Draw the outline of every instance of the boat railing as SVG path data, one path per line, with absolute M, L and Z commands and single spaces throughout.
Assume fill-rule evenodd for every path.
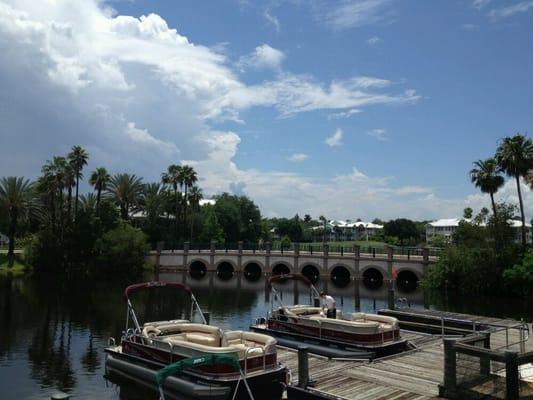
M 261 350 L 262 355 L 263 359 L 263 370 L 267 369 L 266 368 L 266 352 L 265 347 L 261 346 L 258 346 L 254 347 L 250 347 L 246 349 L 244 357 L 244 373 L 245 377 L 247 375 L 248 365 L 248 357 L 250 352 L 258 349 Z

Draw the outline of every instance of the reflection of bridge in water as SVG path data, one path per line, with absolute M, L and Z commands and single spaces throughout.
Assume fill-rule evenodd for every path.
M 367 289 L 393 289 L 395 285 L 413 291 L 428 269 L 437 259 L 428 248 L 399 250 L 387 245 L 381 252 L 375 248 L 362 249 L 355 245 L 349 249 L 343 248 L 336 249 L 327 245 L 321 246 L 319 251 L 294 244 L 290 250 L 272 250 L 268 242 L 263 249 L 245 249 L 242 243 L 237 244 L 237 249 L 217 249 L 214 242 L 207 248 L 194 248 L 185 243 L 183 249 L 159 251 L 154 251 L 148 256 L 148 260 L 156 265 L 160 272 L 169 271 L 187 271 L 199 278 L 209 272 L 215 272 L 221 280 L 228 279 L 241 272 L 247 281 L 253 281 L 264 275 L 277 274 L 300 273 L 306 276 L 314 283 L 327 286 L 328 282 L 332 282 L 337 287 L 343 287 L 353 282 L 357 292 L 362 282 Z

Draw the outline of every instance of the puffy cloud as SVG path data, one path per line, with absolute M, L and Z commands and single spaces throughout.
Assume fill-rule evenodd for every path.
M 383 42 L 383 41 L 384 40 L 377 36 L 373 36 L 367 40 L 367 43 L 372 46 L 375 45 L 379 44 Z
M 307 154 L 301 153 L 293 153 L 289 158 L 288 156 L 288 160 L 292 162 L 301 162 L 305 161 L 309 157 Z
M 245 84 L 233 70 L 235 64 L 222 53 L 193 42 L 168 25 L 164 19 L 154 14 L 138 17 L 119 15 L 97 0 L 56 0 L 52 2 L 37 2 L 30 0 L 0 0 L 0 120 L 2 124 L 2 145 L 0 149 L 0 169 L 2 173 L 35 177 L 44 161 L 53 155 L 66 153 L 73 143 L 86 147 L 91 157 L 88 170 L 104 164 L 111 172 L 128 171 L 156 181 L 170 163 L 179 163 L 184 154 L 198 170 L 202 186 L 208 194 L 230 190 L 235 193 L 246 193 L 259 203 L 266 213 L 289 215 L 306 208 L 318 214 L 323 207 L 326 215 L 339 216 L 361 200 L 361 207 L 369 212 L 375 208 L 380 196 L 384 196 L 383 206 L 392 213 L 393 196 L 387 190 L 395 191 L 386 178 L 368 177 L 356 170 L 346 175 L 324 180 L 282 171 L 241 170 L 234 160 L 241 138 L 236 132 L 216 130 L 211 124 L 213 119 L 239 119 L 241 111 L 257 106 L 274 108 L 283 116 L 318 110 L 334 110 L 351 115 L 368 106 L 415 103 L 420 97 L 413 89 L 395 93 L 389 80 L 370 77 L 360 77 L 323 83 L 308 75 L 279 74 L 272 80 L 256 84 Z M 333 145 L 342 143 L 342 130 L 332 134 Z M 415 201 L 409 210 L 422 210 Z M 420 196 L 412 191 L 409 196 Z
M 491 0 L 472 0 L 472 7 L 479 9 L 483 8 L 493 1 Z
M 390 14 L 389 10 L 386 6 L 390 4 L 392 0 L 342 0 L 334 4 L 330 2 L 318 2 L 315 8 L 315 12 L 316 18 L 327 26 L 335 30 L 339 30 L 364 26 L 373 24 L 385 21 Z
M 337 128 L 335 132 L 330 136 L 325 139 L 325 142 L 328 146 L 333 147 L 337 147 L 342 145 L 343 144 L 342 140 L 343 136 L 343 131 L 339 128 Z
M 350 110 L 343 112 L 333 113 L 328 115 L 328 119 L 333 119 L 348 118 L 352 116 L 361 112 L 361 110 L 357 109 L 350 109 Z
M 389 139 L 387 135 L 386 137 L 386 130 L 384 129 L 374 129 L 372 130 L 367 132 L 368 135 L 372 137 L 373 137 L 379 141 L 386 141 Z
M 242 56 L 237 64 L 242 68 L 250 67 L 260 69 L 279 69 L 286 55 L 281 51 L 272 47 L 267 44 L 263 44 L 263 45 L 256 47 L 253 53 L 247 56 Z
M 274 15 L 273 15 L 269 9 L 266 9 L 263 14 L 263 16 L 268 23 L 273 26 L 274 30 L 279 33 L 281 29 L 279 19 Z
M 518 3 L 511 5 L 491 10 L 488 15 L 495 19 L 499 19 L 506 18 L 522 13 L 529 11 L 533 6 L 533 1 L 529 0 L 530 1 L 522 1 Z

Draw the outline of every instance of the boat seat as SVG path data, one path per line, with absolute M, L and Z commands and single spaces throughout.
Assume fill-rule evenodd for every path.
M 351 321 L 358 321 L 360 320 L 364 322 L 367 321 L 378 322 L 384 328 L 391 329 L 397 329 L 399 325 L 397 319 L 393 317 L 373 314 L 357 313 L 351 313 Z
M 290 307 L 285 309 L 291 312 L 290 313 L 298 316 L 305 315 L 316 315 L 321 313 L 322 311 L 323 310 L 319 307 L 313 307 L 298 306 L 294 307 Z
M 355 331 L 358 330 L 362 330 L 366 333 L 374 333 L 378 331 L 380 325 L 378 322 L 372 321 L 363 322 L 342 320 L 336 319 L 332 319 L 320 317 L 311 317 L 310 320 L 316 321 L 320 323 L 322 327 L 326 327 L 330 329 L 334 329 L 336 327 L 340 327 L 351 328 Z
M 219 346 L 220 342 L 220 340 L 211 335 L 206 335 L 194 333 L 186 333 L 185 336 L 185 340 L 188 342 L 199 344 L 207 346 L 215 347 Z

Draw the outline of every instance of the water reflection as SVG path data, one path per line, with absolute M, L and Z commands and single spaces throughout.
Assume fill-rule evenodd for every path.
M 12 278 L 8 276 L 0 276 L 0 386 L 3 399 L 36 398 L 42 400 L 58 389 L 71 393 L 77 398 L 122 399 L 157 399 L 157 394 L 138 388 L 131 384 L 106 382 L 104 378 L 104 348 L 109 337 L 119 338 L 125 323 L 125 309 L 123 290 L 129 283 L 154 279 L 153 274 L 120 277 L 76 275 L 57 277 L 38 276 Z M 270 308 L 268 292 L 265 288 L 265 276 L 257 272 L 253 265 L 248 264 L 245 274 L 234 273 L 221 279 L 220 274 L 204 272 L 194 278 L 188 273 L 161 273 L 157 278 L 161 280 L 183 282 L 191 286 L 203 309 L 211 313 L 211 322 L 224 328 L 247 329 L 256 317 L 265 315 Z M 415 307 L 423 307 L 425 301 L 434 308 L 488 315 L 532 319 L 533 315 L 533 304 L 515 299 L 483 299 L 475 296 L 468 298 L 455 295 L 432 295 L 425 298 L 423 291 L 414 285 L 405 293 L 398 284 L 398 296 L 405 297 Z M 319 290 L 324 289 L 336 298 L 339 308 L 346 313 L 360 310 L 370 312 L 387 306 L 387 281 L 374 290 L 362 281 L 356 282 L 352 279 L 343 285 L 320 276 L 316 285 Z M 187 316 L 190 310 L 176 293 L 172 292 L 165 297 L 160 297 L 149 291 L 134 298 L 136 307 L 144 319 L 171 318 L 178 315 Z M 310 303 L 309 290 L 300 283 L 292 281 L 281 285 L 279 289 L 285 303 Z M 412 284 L 411 278 L 404 277 L 408 284 Z

